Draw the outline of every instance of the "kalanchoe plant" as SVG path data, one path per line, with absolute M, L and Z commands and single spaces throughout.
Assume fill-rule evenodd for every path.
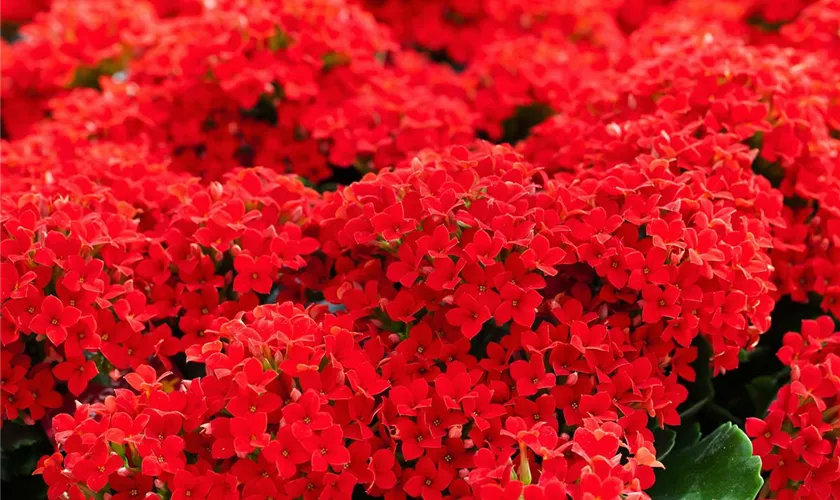
M 120 498 L 147 498 L 151 495 L 188 498 L 235 494 L 244 498 L 294 498 L 315 492 L 337 498 L 347 497 L 357 483 L 369 488 L 393 487 L 395 460 L 386 468 L 382 458 L 369 462 L 369 458 L 388 444 L 374 431 L 375 412 L 389 384 L 376 366 L 376 348 L 363 349 L 354 338 L 358 335 L 341 327 L 345 321 L 328 316 L 319 322 L 312 318 L 319 308 L 307 311 L 288 303 L 261 306 L 221 325 L 211 341 L 195 344 L 186 351 L 189 360 L 204 363 L 207 375 L 172 386 L 166 382 L 169 373 L 158 374 L 147 364 L 125 378 L 132 390 L 120 389 L 100 404 L 78 406 L 74 416 L 61 415 L 53 419 L 57 442 L 66 454 L 45 458 L 39 471 L 50 486 L 51 495 L 89 496 L 109 493 Z
M 791 332 L 784 335 L 783 346 L 778 352 L 779 359 L 790 368 L 790 383 L 780 389 L 776 400 L 772 402 L 765 418 L 747 418 L 746 431 L 752 439 L 754 452 L 762 458 L 762 468 L 770 472 L 767 490 L 777 492 L 779 497 L 795 495 L 817 498 L 830 498 L 837 493 L 837 481 L 840 476 L 840 442 L 838 438 L 840 426 L 840 376 L 840 336 L 835 332 L 836 326 L 832 317 L 822 316 L 814 320 L 803 320 L 801 333 Z
M 292 276 L 281 277 L 281 269 L 293 274 L 317 248 L 317 240 L 302 235 L 301 226 L 316 194 L 295 180 L 255 168 L 211 186 L 165 178 L 170 184 L 159 187 L 158 217 L 145 230 L 140 197 L 129 206 L 114 186 L 92 189 L 89 179 L 73 177 L 61 186 L 13 200 L 4 197 L 5 220 L 3 226 L 2 289 L 4 387 L 3 418 L 31 424 L 64 403 L 54 389 L 56 382 L 64 383 L 71 394 L 79 397 L 98 374 L 115 377 L 151 361 L 170 368 L 170 358 L 205 337 L 215 322 L 266 301 L 271 294 L 299 298 Z
M 839 381 L 840 196 L 840 3 L 836 0 L 407 1 L 403 0 L 8 0 L 0 6 L 3 98 L 0 107 L 0 408 L 3 490 L 13 497 L 100 500 L 442 498 L 553 500 L 840 499 Z

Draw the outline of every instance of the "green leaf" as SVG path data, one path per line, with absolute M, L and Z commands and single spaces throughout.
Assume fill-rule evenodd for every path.
M 685 423 L 679 427 L 671 453 L 675 454 L 683 451 L 687 448 L 692 446 L 699 442 L 701 438 L 701 428 L 699 422 L 694 422 L 690 424 Z
M 681 450 L 673 450 L 663 462 L 665 469 L 657 472 L 655 486 L 648 492 L 654 500 L 753 500 L 763 484 L 760 473 L 761 463 L 760 458 L 752 456 L 752 448 L 749 438 L 737 427 L 727 422 L 700 441 Z
M 675 444 L 677 433 L 673 430 L 667 427 L 663 429 L 655 428 L 652 430 L 654 437 L 654 442 L 656 450 L 657 459 L 661 461 L 671 452 Z
M 746 391 L 755 409 L 755 414 L 759 416 L 763 416 L 771 403 L 776 396 L 778 388 L 777 380 L 771 376 L 761 376 L 752 380 L 746 387 Z
M 280 50 L 288 48 L 291 44 L 292 40 L 287 33 L 279 28 L 279 26 L 275 26 L 274 30 L 274 34 L 268 40 L 268 47 L 272 52 L 276 52 Z
M 123 70 L 128 56 L 127 52 L 117 57 L 104 59 L 94 65 L 90 66 L 81 65 L 76 67 L 71 80 L 68 84 L 68 88 L 89 88 L 101 90 L 99 79 L 104 76 L 111 76 Z
M 50 453 L 51 447 L 43 428 L 39 425 L 22 425 L 12 422 L 7 422 L 0 433 L 0 478 L 3 482 L 3 491 L 15 491 L 20 480 L 28 484 L 21 489 L 24 491 L 34 491 L 26 478 L 30 477 L 36 466 L 41 456 Z M 34 486 L 43 485 L 43 481 L 36 481 Z M 10 498 L 24 498 L 10 493 Z M 27 498 L 34 499 L 33 495 Z
M 752 168 L 753 172 L 768 179 L 773 187 L 778 188 L 781 184 L 781 182 L 784 178 L 784 169 L 779 161 L 770 162 L 758 156 L 754 161 Z
M 771 352 L 764 346 L 757 346 L 750 350 L 744 349 L 740 350 L 738 355 L 739 361 L 741 364 L 745 363 L 768 356 L 775 355 L 775 352 Z
M 512 116 L 504 120 L 502 124 L 503 134 L 500 142 L 506 142 L 514 144 L 528 137 L 531 129 L 551 117 L 555 112 L 549 105 L 542 103 L 533 103 L 528 105 L 518 107 Z
M 322 67 L 324 72 L 328 71 L 337 66 L 341 65 L 350 64 L 351 58 L 347 55 L 342 53 L 336 52 L 328 52 L 322 56 Z

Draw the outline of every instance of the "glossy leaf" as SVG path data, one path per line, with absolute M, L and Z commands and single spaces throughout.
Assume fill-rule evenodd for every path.
M 679 450 L 674 450 L 664 461 L 665 469 L 657 472 L 655 486 L 648 492 L 654 500 L 753 500 L 763 484 L 760 473 L 761 463 L 760 458 L 752 456 L 752 448 L 749 438 L 736 426 L 728 423 L 721 426 L 708 436 L 696 443 Z

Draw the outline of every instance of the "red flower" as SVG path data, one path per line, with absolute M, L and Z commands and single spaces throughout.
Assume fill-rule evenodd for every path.
M 413 326 L 409 332 L 409 337 L 398 344 L 396 350 L 409 358 L 415 357 L 421 359 L 433 360 L 438 358 L 442 346 L 442 342 L 429 326 L 425 323 L 421 323 Z M 391 395 L 394 395 L 392 390 Z
M 480 385 L 475 388 L 475 393 L 471 397 L 464 399 L 463 404 L 464 412 L 466 416 L 474 421 L 477 427 L 483 431 L 487 431 L 491 426 L 490 421 L 498 418 L 506 414 L 505 408 L 499 404 L 494 404 L 492 401 L 493 394 L 486 386 Z
M 768 455 L 772 450 L 774 446 L 786 449 L 790 446 L 791 440 L 790 435 L 781 429 L 784 419 L 784 412 L 776 410 L 768 412 L 767 417 L 763 420 L 756 418 L 748 418 L 746 421 L 746 430 L 748 435 L 753 438 L 753 450 L 756 455 L 763 457 Z
M 599 263 L 595 268 L 600 276 L 606 277 L 608 282 L 613 286 L 620 289 L 627 285 L 631 269 L 626 261 L 626 256 L 623 249 L 618 247 L 614 247 L 606 250 L 602 255 Z
M 25 382 L 26 375 L 26 371 L 28 367 L 28 362 L 25 366 L 16 362 L 14 353 L 11 350 L 0 350 L 0 390 L 8 394 L 13 394 L 19 391 Z
M 21 298 L 23 295 L 23 289 L 36 278 L 36 274 L 30 271 L 21 276 L 18 272 L 17 267 L 13 264 L 9 262 L 2 262 L 0 265 L 0 300 L 5 301 L 10 298 Z
M 400 441 L 402 454 L 406 460 L 414 460 L 422 456 L 425 449 L 434 448 L 439 448 L 441 445 L 441 440 L 434 437 L 428 425 L 419 424 L 409 419 L 402 419 L 396 422 L 395 426 L 397 430 L 397 437 Z
M 2 399 L 0 399 L 0 404 L 2 407 L 2 413 L 5 418 L 12 420 L 22 417 L 25 421 L 27 417 L 25 411 L 32 405 L 33 399 L 32 395 L 24 390 L 22 390 L 23 384 L 18 385 L 20 386 L 4 387 L 2 393 Z M 21 367 L 21 372 L 25 373 L 25 369 Z
M 86 262 L 81 258 L 77 256 L 73 256 L 69 260 L 67 271 L 62 280 L 63 285 L 72 292 L 77 292 L 82 288 L 90 292 L 101 293 L 105 287 L 104 281 L 100 279 L 104 266 L 104 262 L 96 258 Z
M 167 282 L 171 276 L 170 265 L 172 261 L 168 253 L 159 242 L 154 242 L 149 245 L 148 257 L 138 264 L 136 271 L 139 276 L 158 285 L 161 285 Z
M 830 394 L 830 390 L 824 394 L 826 387 L 822 372 L 819 367 L 812 364 L 807 364 L 798 368 L 799 372 L 790 385 L 791 393 L 801 398 L 801 400 L 806 402 L 809 400 L 813 401 L 819 411 L 825 411 L 827 406 L 824 400 L 824 396 Z
M 441 224 L 434 228 L 432 233 L 418 239 L 417 244 L 418 253 L 422 256 L 427 255 L 435 259 L 440 258 L 445 258 L 449 256 L 452 249 L 458 245 L 458 239 L 451 236 L 450 231 L 445 225 Z
M 416 299 L 411 293 L 401 290 L 394 299 L 387 302 L 385 306 L 385 310 L 392 320 L 408 323 L 415 321 L 414 315 L 423 307 L 422 302 Z
M 369 470 L 373 476 L 372 487 L 373 485 L 385 491 L 389 490 L 397 485 L 397 477 L 395 473 L 395 464 L 396 460 L 393 452 L 389 450 L 380 449 L 373 454 L 370 461 Z
M 452 291 L 461 280 L 459 274 L 465 265 L 465 261 L 460 259 L 456 262 L 447 256 L 445 257 L 439 257 L 434 259 L 434 269 L 426 278 L 425 284 L 434 290 L 439 291 L 446 289 Z
M 483 500 L 495 500 L 499 499 L 504 500 L 519 500 L 523 498 L 523 491 L 524 487 L 523 483 L 517 480 L 511 480 L 503 487 L 497 484 L 489 484 L 483 485 L 479 491 L 479 498 Z M 532 500 L 530 497 L 528 500 Z
M 680 312 L 680 308 L 676 303 L 680 294 L 680 290 L 670 284 L 663 289 L 656 285 L 650 284 L 645 286 L 642 290 L 643 303 L 642 318 L 646 323 L 655 323 L 659 321 L 664 317 L 671 318 L 676 318 Z
M 45 414 L 45 409 L 50 408 L 58 408 L 63 404 L 63 399 L 59 393 L 55 390 L 55 381 L 51 373 L 47 370 L 43 370 L 34 375 L 29 382 L 26 388 L 17 392 L 22 393 L 28 390 L 31 394 L 32 399 L 28 406 L 29 416 L 34 420 L 40 420 Z
M 70 357 L 78 357 L 83 356 L 84 351 L 97 351 L 100 347 L 101 341 L 101 337 L 98 331 L 96 322 L 93 316 L 89 315 L 80 318 L 77 323 L 67 328 L 68 334 L 64 344 L 65 353 Z
M 423 256 L 415 252 L 412 245 L 405 244 L 400 246 L 397 255 L 399 259 L 388 266 L 387 273 L 388 279 L 407 287 L 411 286 L 419 276 L 419 269 Z
M 125 379 L 128 384 L 138 392 L 145 393 L 148 397 L 154 391 L 162 387 L 161 381 L 171 374 L 170 372 L 165 372 L 158 376 L 156 369 L 148 365 L 141 365 L 136 368 L 134 372 L 125 375 Z
M 235 417 L 231 419 L 230 426 L 231 432 L 234 438 L 234 447 L 236 454 L 241 457 L 249 454 L 255 449 L 262 448 L 268 444 L 270 440 L 270 435 L 266 432 L 267 426 L 267 414 L 261 412 L 251 414 L 245 417 Z
M 234 283 L 234 290 L 239 293 L 246 293 L 252 290 L 258 293 L 265 294 L 270 293 L 273 283 L 273 278 L 276 272 L 271 261 L 271 257 L 267 255 L 260 256 L 256 260 L 248 254 L 239 254 L 234 260 L 234 267 L 237 273 Z
M 477 261 L 485 266 L 495 263 L 495 259 L 504 245 L 504 239 L 495 233 L 492 239 L 484 230 L 478 230 L 473 236 L 472 241 L 464 247 L 464 254 L 470 257 L 473 261 Z
M 67 382 L 70 393 L 79 396 L 85 389 L 89 381 L 98 375 L 98 370 L 94 361 L 80 357 L 67 359 L 67 361 L 60 363 L 53 368 L 53 372 L 57 379 Z
M 202 476 L 196 475 L 184 469 L 180 469 L 175 472 L 171 500 L 193 500 L 206 498 L 212 486 L 212 482 Z
M 79 480 L 84 482 L 92 491 L 98 491 L 105 487 L 109 480 L 109 476 L 123 467 L 123 459 L 111 451 L 106 444 L 100 443 L 92 448 L 89 458 L 83 459 L 76 463 L 73 469 L 74 476 Z
M 293 434 L 291 430 L 288 426 L 281 427 L 275 439 L 271 440 L 262 450 L 262 454 L 268 460 L 273 462 L 276 466 L 281 478 L 291 478 L 296 474 L 298 465 L 306 463 L 310 460 L 310 455 L 304 448 L 300 441 Z
M 541 389 L 548 389 L 556 386 L 556 377 L 551 373 L 546 372 L 545 362 L 541 355 L 532 355 L 529 361 L 520 360 L 512 363 L 510 367 L 510 372 L 512 377 L 516 383 L 517 392 L 522 396 L 530 396 L 535 394 Z
M 252 414 L 259 413 L 263 413 L 270 414 L 280 408 L 283 403 L 282 399 L 278 394 L 270 393 L 257 394 L 256 392 L 249 390 L 242 390 L 236 397 L 235 395 L 225 407 L 234 417 L 246 417 Z
M 303 440 L 303 446 L 310 455 L 310 462 L 314 471 L 322 472 L 327 470 L 328 465 L 338 469 L 350 462 L 350 454 L 348 450 L 344 445 L 343 434 L 340 426 L 333 425 L 320 432 L 315 434 L 308 438 Z
M 558 422 L 555 413 L 556 411 L 555 400 L 550 394 L 545 394 L 538 397 L 535 401 L 522 397 L 517 398 L 514 402 L 514 409 L 515 415 L 522 417 L 528 426 L 532 426 L 539 422 L 543 422 L 554 429 L 558 429 Z
M 112 498 L 115 500 L 139 500 L 147 498 L 147 493 L 152 492 L 153 484 L 153 478 L 142 474 L 127 477 L 116 474 L 111 477 L 109 484 L 116 492 Z
M 332 426 L 332 419 L 329 413 L 320 411 L 321 405 L 320 398 L 315 391 L 308 390 L 295 402 L 287 405 L 283 407 L 282 412 L 287 425 L 291 427 L 291 429 L 296 437 L 301 440 L 310 436 L 315 432 L 322 431 Z
M 176 474 L 181 471 L 186 464 L 186 460 L 183 453 L 184 447 L 184 441 L 180 436 L 170 435 L 162 441 L 154 439 L 144 439 L 138 447 L 139 454 L 143 457 L 142 464 L 142 473 L 151 476 L 157 476 L 165 472 L 172 474 Z
M 449 486 L 453 479 L 452 473 L 446 468 L 436 468 L 434 463 L 429 458 L 421 458 L 417 463 L 409 478 L 405 483 L 403 487 L 406 493 L 413 497 L 425 500 L 438 500 L 442 499 L 442 492 Z
M 514 285 L 507 283 L 500 289 L 501 303 L 495 311 L 494 316 L 497 324 L 504 324 L 512 318 L 515 324 L 526 327 L 531 327 L 534 321 L 536 313 L 536 309 L 542 301 L 541 295 L 536 290 L 524 290 Z
M 491 313 L 488 307 L 478 302 L 477 298 L 465 293 L 460 293 L 455 300 L 456 307 L 449 310 L 446 314 L 447 321 L 454 326 L 459 327 L 462 333 L 466 338 L 470 339 L 477 335 L 485 322 L 491 318 Z
M 659 246 L 653 246 L 644 255 L 640 252 L 631 252 L 627 254 L 626 259 L 627 265 L 631 272 L 627 285 L 635 290 L 642 290 L 647 283 L 652 283 L 658 285 L 667 285 L 670 281 L 670 275 L 669 270 L 665 263 L 667 256 L 667 251 Z
M 549 276 L 555 276 L 557 273 L 555 266 L 562 261 L 566 254 L 562 249 L 551 246 L 548 239 L 540 233 L 534 237 L 526 251 L 522 254 L 521 258 L 524 265 L 529 268 L 536 268 L 543 272 Z
M 325 473 L 323 479 L 324 487 L 319 497 L 320 499 L 329 500 L 340 500 L 352 497 L 353 489 L 356 484 L 356 479 L 352 474 L 344 473 L 338 475 L 331 473 Z
M 134 332 L 140 332 L 145 328 L 144 323 L 153 317 L 153 314 L 147 312 L 146 298 L 144 294 L 137 289 L 126 294 L 114 303 L 114 310 L 118 317 L 129 324 Z
M 822 434 L 815 426 L 811 425 L 801 430 L 798 436 L 791 441 L 791 449 L 809 465 L 815 469 L 820 467 L 832 452 L 832 445 L 830 441 L 824 438 Z
M 36 334 L 46 335 L 53 344 L 57 346 L 62 344 L 68 336 L 67 329 L 75 324 L 79 319 L 81 315 L 81 311 L 74 307 L 66 306 L 56 297 L 51 295 L 44 298 L 43 302 L 41 302 L 41 313 L 33 317 L 28 327 Z
M 592 500 L 600 498 L 605 499 L 609 499 L 620 498 L 623 487 L 623 482 L 617 477 L 610 477 L 602 478 L 595 474 L 583 473 L 579 486 L 576 490 L 580 493 L 574 496 L 587 500 Z
M 405 218 L 403 207 L 403 203 L 397 203 L 387 208 L 381 213 L 377 214 L 371 218 L 371 223 L 376 232 L 380 234 L 385 241 L 392 241 L 400 239 L 403 235 L 413 230 L 416 226 L 416 222 Z

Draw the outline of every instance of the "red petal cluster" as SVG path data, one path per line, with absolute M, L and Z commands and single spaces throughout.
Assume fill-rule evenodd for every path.
M 790 383 L 782 387 L 763 419 L 751 418 L 746 421 L 746 431 L 753 439 L 754 453 L 762 458 L 762 468 L 770 473 L 767 485 L 779 498 L 811 498 L 820 499 L 835 498 L 840 490 L 840 443 L 837 430 L 840 426 L 840 376 L 840 336 L 831 317 L 823 316 L 813 320 L 802 321 L 801 333 L 791 332 L 785 335 L 782 347 L 776 355 L 790 370 Z
M 272 293 L 300 301 L 303 293 L 294 275 L 318 247 L 318 241 L 302 233 L 317 194 L 296 181 L 264 169 L 244 170 L 220 183 L 207 186 L 163 172 L 160 176 L 147 170 L 113 168 L 105 161 L 86 165 L 101 170 L 98 184 L 81 174 L 42 187 L 41 192 L 3 198 L 2 271 L 3 418 L 31 421 L 43 418 L 45 409 L 60 407 L 63 401 L 53 392 L 56 379 L 67 383 L 70 393 L 78 397 L 99 371 L 119 379 L 120 371 L 135 369 L 153 358 L 170 367 L 169 358 L 206 337 L 210 327 L 253 307 Z M 26 349 L 35 341 L 44 352 L 34 357 Z M 42 391 L 50 398 L 32 398 L 29 393 Z
M 776 302 L 785 296 L 840 317 L 840 4 L 835 0 L 777 2 L 766 0 L 459 1 L 445 0 L 66 0 L 9 2 L 2 7 L 2 197 L 0 201 L 0 412 L 4 421 L 47 427 L 58 448 L 38 465 L 52 499 L 345 499 L 357 494 L 400 499 L 646 499 L 660 464 L 652 428 L 679 425 L 702 343 L 709 345 L 714 375 L 732 371 L 768 330 Z M 766 417 L 745 424 L 769 475 L 764 498 L 840 498 L 838 424 L 838 334 L 827 315 L 786 336 L 778 356 L 791 373 Z

